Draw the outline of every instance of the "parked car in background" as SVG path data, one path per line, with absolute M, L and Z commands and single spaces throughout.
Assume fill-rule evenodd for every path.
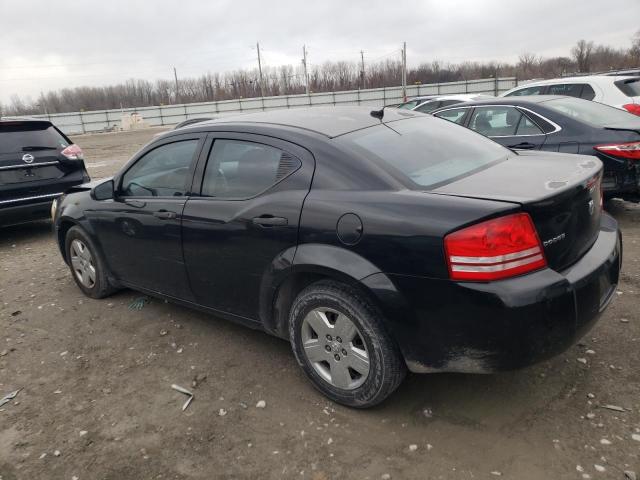
M 90 180 L 84 164 L 82 150 L 76 145 L 49 121 L 32 119 L 0 119 L 0 225 L 26 222 L 49 217 L 52 201 L 70 187 L 84 183 Z
M 640 115 L 640 76 L 588 75 L 584 76 L 560 78 L 530 82 L 505 92 L 501 96 L 506 97 L 540 95 L 561 95 L 574 97 L 606 104 L 617 108 L 624 109 L 636 115 Z
M 415 107 L 414 106 L 411 110 L 423 113 L 429 113 L 440 108 L 453 105 L 460 103 L 472 101 L 477 101 L 496 97 L 480 94 L 457 94 L 455 95 L 444 95 L 435 97 L 424 101 Z
M 173 129 L 175 130 L 198 123 L 205 121 L 212 120 L 216 117 L 201 117 L 199 118 L 191 118 L 183 121 L 175 125 Z
M 78 287 L 89 297 L 104 298 L 120 287 L 129 287 L 261 329 L 290 341 L 297 361 L 313 384 L 335 402 L 366 408 L 382 401 L 398 387 L 408 369 L 415 372 L 453 371 L 483 373 L 522 367 L 564 351 L 592 326 L 614 296 L 620 268 L 621 238 L 616 221 L 600 208 L 602 163 L 594 157 L 528 152 L 517 154 L 469 130 L 424 114 L 388 109 L 372 112 L 362 107 L 316 107 L 246 114 L 205 122 L 166 133 L 142 149 L 113 178 L 74 188 L 58 200 L 54 215 L 57 243 Z
M 438 95 L 426 95 L 420 96 L 410 98 L 405 102 L 397 104 L 391 105 L 387 105 L 386 108 L 392 107 L 411 110 L 418 105 L 426 101 L 436 97 Z
M 605 197 L 619 197 L 636 202 L 640 200 L 640 117 L 604 104 L 569 97 L 551 96 L 514 96 L 464 104 L 435 111 L 433 115 L 469 128 L 509 148 L 554 151 L 598 156 L 604 165 L 603 190 Z

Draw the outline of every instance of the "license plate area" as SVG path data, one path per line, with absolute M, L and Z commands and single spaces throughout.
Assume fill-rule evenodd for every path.
M 44 166 L 25 167 L 0 171 L 0 184 L 12 184 L 59 178 L 63 176 L 63 172 L 55 165 L 50 165 Z

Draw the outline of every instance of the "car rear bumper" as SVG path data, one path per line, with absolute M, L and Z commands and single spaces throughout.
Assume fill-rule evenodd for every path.
M 394 275 L 388 276 L 397 290 L 396 298 L 391 292 L 376 291 L 374 279 L 367 279 L 382 302 L 386 302 L 387 318 L 392 310 L 396 315 L 389 322 L 410 370 L 414 372 L 454 372 L 485 373 L 520 368 L 549 358 L 565 350 L 592 327 L 614 296 L 619 275 L 622 253 L 621 235 L 616 221 L 609 215 L 603 213 L 599 237 L 589 251 L 576 263 L 562 272 L 546 269 L 511 279 L 487 283 L 455 282 Z
M 8 225 L 22 223 L 51 217 L 50 216 L 51 206 L 53 200 L 63 194 L 62 191 L 57 193 L 33 196 L 0 201 L 0 225 Z

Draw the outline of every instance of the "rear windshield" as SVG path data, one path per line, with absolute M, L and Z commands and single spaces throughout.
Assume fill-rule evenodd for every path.
M 376 161 L 420 189 L 434 188 L 466 176 L 506 159 L 510 152 L 498 144 L 472 131 L 444 120 L 428 116 L 397 121 L 368 128 L 347 134 L 337 139 L 367 158 Z
M 640 78 L 632 78 L 634 79 L 619 80 L 614 82 L 618 89 L 624 93 L 627 97 L 633 97 L 640 96 Z
M 637 123 L 637 116 L 622 110 L 603 104 L 591 101 L 568 97 L 560 97 L 555 99 L 544 102 L 545 106 L 560 112 L 579 121 L 585 122 L 595 126 L 603 127 L 622 124 Z
M 49 123 L 30 122 L 28 123 L 0 123 L 0 153 L 11 153 L 41 149 L 53 149 L 64 148 L 69 145 L 65 138 Z

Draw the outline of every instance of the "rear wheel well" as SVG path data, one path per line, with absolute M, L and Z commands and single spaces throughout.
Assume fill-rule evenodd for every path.
M 349 285 L 357 290 L 377 308 L 379 307 L 378 303 L 371 293 L 366 289 L 356 280 L 342 273 L 333 271 L 331 272 L 297 272 L 290 275 L 279 285 L 275 294 L 272 306 L 269 330 L 274 330 L 275 334 L 283 338 L 289 339 L 289 315 L 293 302 L 300 292 L 310 285 L 325 280 L 329 280 L 342 283 Z

